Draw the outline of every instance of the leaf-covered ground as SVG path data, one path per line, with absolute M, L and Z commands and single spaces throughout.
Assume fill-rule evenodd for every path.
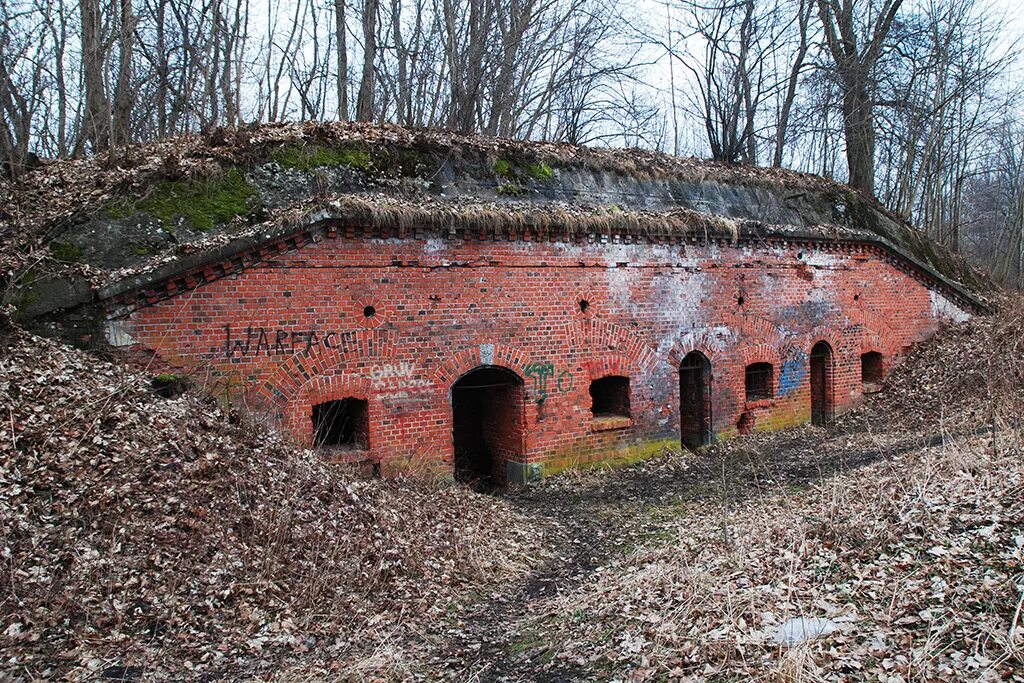
M 405 481 L 365 481 L 254 428 L 192 392 L 169 400 L 153 394 L 147 378 L 60 345 L 15 333 L 0 356 L 0 518 L 4 531 L 0 581 L 3 654 L 0 679 L 71 678 L 276 680 L 627 681 L 1024 681 L 1024 466 L 1019 415 L 1024 408 L 1024 304 L 1009 300 L 999 314 L 951 328 L 921 347 L 889 377 L 884 391 L 828 429 L 812 427 L 727 441 L 697 455 L 671 453 L 631 468 L 565 475 L 505 496 L 485 496 L 454 487 Z M 800 643 L 778 644 L 781 626 L 798 617 L 821 620 L 828 632 Z
M 577 556 L 548 565 L 547 590 L 523 589 L 497 622 L 485 608 L 457 639 L 468 657 L 446 669 L 451 680 L 770 681 L 1024 681 L 1024 461 L 1019 414 L 1024 406 L 1021 346 L 1024 342 L 1024 307 L 1010 300 L 999 314 L 951 328 L 918 350 L 892 374 L 883 393 L 827 430 L 813 427 L 728 441 L 696 457 L 673 454 L 621 472 L 576 475 L 551 481 L 518 500 L 525 511 L 554 513 Z M 785 623 L 801 618 L 827 625 L 828 634 L 798 642 L 779 643 Z
M 132 679 L 195 678 L 205 673 L 232 676 L 274 671 L 284 662 L 315 656 L 336 663 L 362 660 L 382 642 L 406 635 L 405 629 L 451 610 L 472 593 L 501 581 L 514 581 L 536 561 L 538 548 L 522 518 L 503 501 L 451 486 L 410 481 L 365 481 L 228 414 L 193 391 L 169 400 L 154 393 L 147 377 L 53 342 L 15 332 L 0 353 L 0 653 L 0 679 L 127 677 Z

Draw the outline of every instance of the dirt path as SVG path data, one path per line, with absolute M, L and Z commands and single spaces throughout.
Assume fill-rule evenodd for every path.
M 896 442 L 871 432 L 863 424 L 848 421 L 828 430 L 811 427 L 729 441 L 698 455 L 669 455 L 624 469 L 557 477 L 517 493 L 507 494 L 508 499 L 536 524 L 554 554 L 546 564 L 519 584 L 474 603 L 443 628 L 428 652 L 425 679 L 461 681 L 558 681 L 591 680 L 589 672 L 551 660 L 552 653 L 529 630 L 539 601 L 573 589 L 589 579 L 600 565 L 647 542 L 656 542 L 688 501 L 713 499 L 725 502 L 806 485 L 817 479 L 869 464 L 881 458 L 880 440 L 885 440 L 885 452 L 891 454 L 921 446 L 919 441 Z

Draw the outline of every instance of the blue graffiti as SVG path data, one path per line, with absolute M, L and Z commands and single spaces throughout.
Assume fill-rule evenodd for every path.
M 807 373 L 806 364 L 806 354 L 800 354 L 799 356 L 787 360 L 783 362 L 779 381 L 778 398 L 784 398 L 789 396 L 797 390 Z

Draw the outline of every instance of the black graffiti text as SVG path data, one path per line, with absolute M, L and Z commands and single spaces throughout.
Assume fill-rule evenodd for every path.
M 316 347 L 333 348 L 346 348 L 353 341 L 354 333 L 350 332 L 328 331 L 312 329 L 308 330 L 286 330 L 278 328 L 267 328 L 249 325 L 243 329 L 233 330 L 231 324 L 224 325 L 225 340 L 221 350 L 225 358 L 242 357 L 256 357 L 260 355 L 294 355 L 298 353 L 309 355 Z

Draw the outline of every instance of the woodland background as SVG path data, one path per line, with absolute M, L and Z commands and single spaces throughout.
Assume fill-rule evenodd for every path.
M 608 0 L 49 0 L 0 0 L 0 164 L 9 183 L 46 158 L 99 154 L 122 159 L 131 143 L 252 122 L 292 120 L 359 120 L 595 145 L 634 146 L 734 163 L 781 166 L 837 178 L 870 194 L 941 243 L 965 253 L 1002 283 L 1019 288 L 1024 282 L 1024 128 L 1019 42 L 1006 8 L 979 0 L 681 0 L 629 5 Z

